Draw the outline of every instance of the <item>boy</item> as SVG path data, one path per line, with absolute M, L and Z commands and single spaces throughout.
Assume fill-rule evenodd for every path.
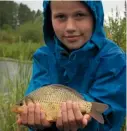
M 66 85 L 76 90 L 83 96 L 85 100 L 90 101 L 95 101 L 104 103 L 109 105 L 110 107 L 103 115 L 105 121 L 104 125 L 100 124 L 89 116 L 88 114 L 82 115 L 80 111 L 77 103 L 69 101 L 62 103 L 61 112 L 59 112 L 57 121 L 55 126 L 53 125 L 46 120 L 45 121 L 44 113 L 40 111 L 40 107 L 39 103 L 34 104 L 30 103 L 24 107 L 24 112 L 20 116 L 18 120 L 18 124 L 26 124 L 33 130 L 41 131 L 42 130 L 51 130 L 55 131 L 59 130 L 66 131 L 75 131 L 79 130 L 88 131 L 119 131 L 124 119 L 125 115 L 125 55 L 123 51 L 113 42 L 107 39 L 104 32 L 103 27 L 103 18 L 104 20 L 102 3 L 98 1 L 44 1 L 44 36 L 45 42 L 47 46 L 41 48 L 36 51 L 33 57 L 34 61 L 33 66 L 33 73 L 30 84 L 27 90 L 26 94 L 42 86 L 50 84 L 61 84 Z

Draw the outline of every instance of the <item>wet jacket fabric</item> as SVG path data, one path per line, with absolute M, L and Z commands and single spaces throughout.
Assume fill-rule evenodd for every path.
M 97 122 L 96 120 L 92 119 L 87 126 L 83 129 L 79 129 L 79 131 L 120 131 L 121 126 L 124 120 L 125 114 L 126 104 L 125 100 L 126 96 L 125 94 L 126 90 L 125 83 L 126 74 L 125 70 L 126 66 L 125 59 L 125 53 L 112 41 L 106 38 L 103 26 L 103 22 L 104 18 L 102 3 L 99 1 L 85 1 L 81 3 L 86 4 L 92 11 L 95 18 L 95 29 L 92 36 L 88 42 L 84 44 L 82 48 L 72 51 L 69 55 L 67 52 L 61 45 L 61 42 L 57 38 L 54 33 L 51 25 L 49 5 L 49 1 L 44 1 L 43 5 L 44 11 L 44 24 L 43 28 L 44 34 L 44 38 L 46 45 L 40 48 L 34 53 L 33 58 L 33 71 L 31 80 L 28 88 L 26 92 L 26 95 L 32 91 L 45 85 L 52 84 L 63 84 L 68 86 L 76 90 L 83 96 L 85 100 L 90 101 L 102 102 L 109 105 L 109 109 L 103 113 L 104 121 L 105 119 L 105 124 L 103 125 Z M 55 124 L 49 130 L 57 131 Z

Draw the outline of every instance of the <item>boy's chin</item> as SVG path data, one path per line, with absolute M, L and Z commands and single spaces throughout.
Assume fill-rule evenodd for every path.
M 77 45 L 73 46 L 75 45 L 69 46 L 66 45 L 66 48 L 71 51 L 72 50 L 76 50 L 80 49 L 83 45 L 79 46 L 80 45 L 75 46 Z

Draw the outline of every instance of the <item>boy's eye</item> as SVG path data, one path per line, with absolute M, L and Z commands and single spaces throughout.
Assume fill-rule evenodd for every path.
M 74 16 L 77 18 L 84 18 L 88 16 L 88 14 L 80 13 L 78 13 Z
M 81 13 L 77 13 L 76 16 L 77 16 L 81 17 L 85 15 Z
M 57 15 L 56 18 L 60 20 L 64 20 L 66 18 L 65 15 L 64 15 L 60 14 L 62 15 Z

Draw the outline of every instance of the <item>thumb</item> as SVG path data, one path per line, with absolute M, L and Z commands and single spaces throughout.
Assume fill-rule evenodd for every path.
M 17 115 L 17 119 L 16 123 L 19 125 L 23 124 L 22 123 L 22 121 L 20 115 Z
M 83 117 L 82 122 L 84 127 L 87 126 L 88 122 L 91 120 L 91 116 L 89 114 L 85 114 Z

